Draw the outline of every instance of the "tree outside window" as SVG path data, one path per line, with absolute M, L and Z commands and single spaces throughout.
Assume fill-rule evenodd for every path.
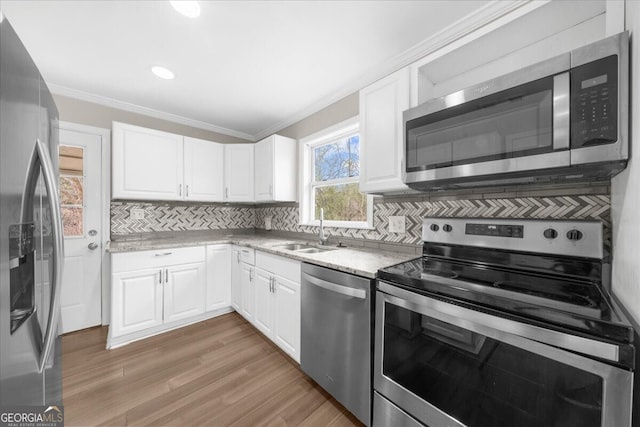
M 360 139 L 357 118 L 336 126 L 304 140 L 306 169 L 302 176 L 306 178 L 305 192 L 301 206 L 302 223 L 313 223 L 320 219 L 320 209 L 324 210 L 324 220 L 331 225 L 335 226 L 356 227 L 365 227 L 370 226 L 371 207 L 371 197 L 359 192 L 360 166 Z

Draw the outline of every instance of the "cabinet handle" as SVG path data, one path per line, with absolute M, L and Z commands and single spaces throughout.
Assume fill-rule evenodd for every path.
M 155 254 L 155 257 L 166 256 L 170 255 L 173 253 L 171 252 L 167 252 L 163 253 L 159 253 Z
M 160 269 L 159 276 L 159 283 L 162 284 L 162 281 L 163 273 L 162 269 Z
M 237 262 L 239 265 L 240 261 L 240 251 L 237 251 Z
M 253 271 L 251 268 L 249 271 L 249 278 L 250 282 L 253 282 Z
M 189 186 L 187 183 L 186 188 L 186 197 L 189 197 Z
M 179 184 L 179 196 L 182 196 L 182 184 Z
M 271 183 L 269 186 L 269 194 L 272 195 L 273 195 L 273 186 Z
M 274 276 L 270 277 L 270 290 L 273 294 L 275 292 L 274 285 L 274 277 L 272 277 Z
M 165 284 L 168 283 L 168 269 L 165 269 Z
M 228 199 L 229 195 L 229 191 L 227 186 L 225 189 L 225 199 Z

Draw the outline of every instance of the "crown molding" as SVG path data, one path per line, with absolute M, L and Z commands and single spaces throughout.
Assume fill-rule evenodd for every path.
M 484 30 L 490 31 L 503 25 L 550 2 L 550 0 L 494 0 L 477 10 L 465 16 L 426 39 L 408 49 L 390 60 L 386 61 L 349 84 L 344 86 L 325 99 L 312 104 L 290 117 L 267 128 L 255 135 L 257 141 L 296 123 L 347 96 L 352 94 L 382 78 L 457 41 L 477 31 Z M 487 28 L 494 24 L 495 28 Z
M 208 123 L 165 112 L 110 98 L 54 84 L 47 84 L 52 93 L 63 96 L 129 112 L 135 113 L 192 127 L 252 141 L 256 141 L 255 137 L 249 134 Z

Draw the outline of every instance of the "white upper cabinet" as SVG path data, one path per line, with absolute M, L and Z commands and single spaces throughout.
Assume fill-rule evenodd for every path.
M 207 201 L 211 202 L 223 201 L 223 168 L 224 156 L 222 144 L 121 123 L 113 122 L 113 184 L 112 195 L 114 199 L 173 200 Z
M 224 200 L 224 148 L 223 144 L 188 137 L 184 137 L 184 196 L 185 200 L 200 201 L 220 202 Z
M 297 197 L 297 140 L 277 135 L 273 135 L 255 144 L 255 176 L 254 181 L 255 201 L 296 201 Z
M 254 202 L 254 144 L 225 144 L 224 149 L 225 201 L 234 202 Z
M 384 193 L 410 191 L 402 181 L 403 137 L 403 124 L 402 115 L 403 111 L 409 108 L 410 96 L 410 73 L 407 67 L 382 79 L 360 91 L 360 171 L 360 191 L 370 193 Z
M 181 196 L 181 191 L 183 176 L 183 136 L 121 123 L 114 122 L 113 126 L 112 195 L 114 199 L 180 200 Z

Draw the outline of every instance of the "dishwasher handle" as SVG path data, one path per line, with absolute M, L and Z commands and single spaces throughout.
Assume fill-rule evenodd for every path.
M 302 278 L 312 284 L 330 291 L 344 295 L 360 299 L 366 299 L 367 294 L 366 290 L 349 287 L 329 282 L 303 272 L 302 274 Z

